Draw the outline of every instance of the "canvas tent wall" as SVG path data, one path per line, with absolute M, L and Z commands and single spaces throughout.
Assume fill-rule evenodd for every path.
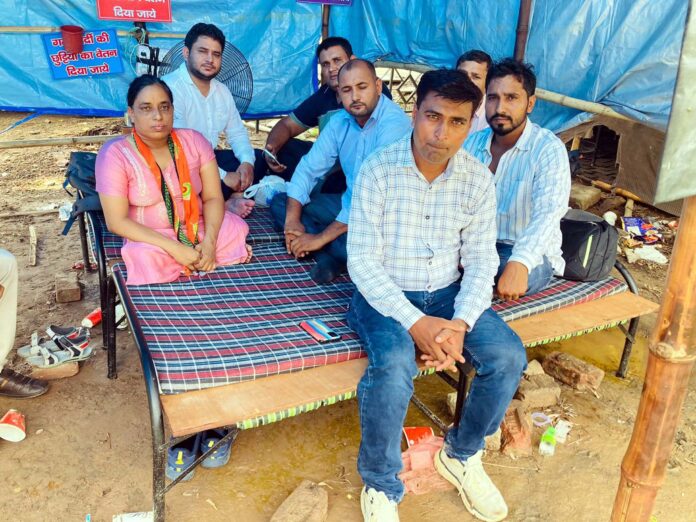
M 659 132 L 664 132 L 669 114 L 688 3 L 683 0 L 572 0 L 565 2 L 534 0 L 525 59 L 535 65 L 540 87 L 581 99 L 602 103 Z M 330 34 L 346 36 L 353 44 L 357 55 L 367 58 L 450 67 L 463 50 L 480 47 L 496 58 L 512 55 L 520 0 L 481 2 L 470 0 L 353 0 L 351 6 L 335 6 L 331 9 Z M 185 32 L 195 21 L 215 22 L 248 59 L 254 75 L 254 94 L 247 117 L 289 112 L 315 88 L 314 48 L 319 41 L 321 26 L 321 6 L 289 0 L 256 0 L 252 2 L 211 2 L 200 0 L 173 0 L 173 24 L 147 24 L 150 31 Z M 0 33 L 0 109 L 61 111 L 79 114 L 121 114 L 126 85 L 134 75 L 131 65 L 135 40 L 125 37 L 119 39 L 126 63 L 126 72 L 120 76 L 52 81 L 39 34 Z M 5 15 L 3 23 L 8 25 L 45 27 L 71 23 L 90 29 L 111 28 L 129 30 L 131 23 L 97 20 L 93 0 L 74 0 L 67 4 L 57 0 L 0 0 Z M 540 101 L 532 119 L 558 133 L 592 119 L 589 114 Z M 155 38 L 151 44 L 167 49 L 176 41 Z M 626 178 L 645 178 L 646 174 L 630 173 Z M 652 199 L 640 188 L 639 195 Z

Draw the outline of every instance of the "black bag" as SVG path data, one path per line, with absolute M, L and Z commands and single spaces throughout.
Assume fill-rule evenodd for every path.
M 581 281 L 595 281 L 607 278 L 616 260 L 618 240 L 618 233 L 616 229 L 600 217 L 581 210 L 571 209 L 561 220 L 560 226 L 562 234 L 562 254 L 566 264 L 563 276 L 565 279 Z
M 97 210 L 101 210 L 101 206 L 98 194 L 95 187 L 95 168 L 96 154 L 89 152 L 71 152 L 69 163 L 66 172 L 66 178 L 63 184 L 63 187 L 69 195 L 77 197 L 73 206 L 70 218 L 66 224 L 62 233 L 63 235 L 67 235 L 72 225 L 79 215 L 86 211 Z M 76 196 L 68 190 L 68 184 L 78 191 Z

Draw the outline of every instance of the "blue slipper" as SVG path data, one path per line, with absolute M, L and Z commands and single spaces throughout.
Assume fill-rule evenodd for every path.
M 201 464 L 203 468 L 216 468 L 221 467 L 228 463 L 231 453 L 232 440 L 228 440 L 207 457 Z M 202 435 L 202 439 L 200 445 L 200 450 L 201 454 L 205 452 L 230 432 L 232 430 L 225 428 L 220 428 L 206 431 Z
M 202 435 L 204 433 L 201 432 L 180 442 L 176 445 L 168 449 L 167 463 L 165 475 L 168 479 L 173 480 L 177 479 L 183 472 L 187 468 L 194 462 L 197 457 Z M 195 470 L 193 470 L 181 481 L 187 481 L 193 478 Z

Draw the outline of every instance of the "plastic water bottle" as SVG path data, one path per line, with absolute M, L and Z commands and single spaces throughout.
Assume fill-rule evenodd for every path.
M 556 433 L 554 427 L 548 427 L 543 434 L 540 441 L 539 448 L 539 454 L 545 456 L 553 456 L 555 452 L 556 440 Z

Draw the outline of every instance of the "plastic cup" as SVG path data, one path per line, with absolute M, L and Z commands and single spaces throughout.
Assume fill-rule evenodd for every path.
M 81 325 L 86 328 L 91 328 L 96 326 L 101 323 L 102 319 L 102 311 L 100 307 L 95 309 L 82 320 Z
M 0 419 L 0 438 L 4 439 L 11 442 L 19 442 L 26 438 L 25 416 L 17 410 L 11 409 Z

